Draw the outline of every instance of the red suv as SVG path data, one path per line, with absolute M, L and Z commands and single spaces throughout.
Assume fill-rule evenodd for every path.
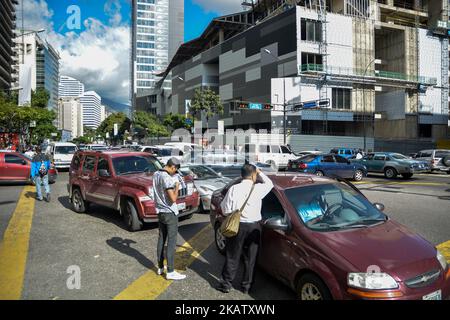
M 352 299 L 414 299 L 435 300 L 450 298 L 450 269 L 443 255 L 430 243 L 404 226 L 390 219 L 382 212 L 384 208 L 382 204 L 373 204 L 353 185 L 342 180 L 338 181 L 312 175 L 298 175 L 277 173 L 269 175 L 275 187 L 263 200 L 262 207 L 263 227 L 258 263 L 263 269 L 296 291 L 301 300 Z M 235 180 L 225 187 L 213 193 L 211 207 L 211 222 L 216 232 L 216 247 L 223 253 L 227 240 L 220 234 L 219 227 L 223 219 L 220 204 L 229 188 L 240 180 Z
M 79 151 L 74 155 L 69 172 L 69 182 L 68 187 L 69 197 L 75 211 L 79 213 L 85 212 L 89 207 L 90 203 L 106 206 L 119 211 L 122 216 L 127 227 L 131 231 L 136 231 L 141 229 L 144 223 L 158 222 L 153 196 L 152 179 L 152 174 L 164 166 L 154 157 L 144 152 L 129 152 L 113 151 L 107 152 Z M 185 177 L 186 188 L 180 190 L 178 201 L 179 217 L 190 216 L 197 211 L 199 204 L 199 195 L 190 177 Z

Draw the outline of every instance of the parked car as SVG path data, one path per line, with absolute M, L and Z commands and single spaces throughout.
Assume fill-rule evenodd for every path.
M 72 143 L 64 142 L 53 142 L 48 145 L 46 149 L 46 153 L 52 160 L 54 164 L 57 169 L 65 169 L 69 168 L 72 160 L 73 156 L 78 149 L 76 145 Z
M 109 147 L 103 144 L 89 144 L 88 146 L 87 144 L 85 150 L 100 151 L 104 151 L 109 150 Z
M 226 177 L 232 179 L 239 177 L 241 177 L 241 169 L 243 165 L 243 163 L 239 164 L 229 163 L 224 163 L 220 164 L 216 163 L 214 164 L 206 164 L 204 165 L 208 167 L 219 173 L 224 177 Z M 276 172 L 277 170 L 272 168 L 271 165 L 266 164 L 262 163 L 253 163 L 253 164 L 264 172 L 267 173 Z
M 441 168 L 441 171 L 446 172 L 448 174 L 450 174 L 450 155 L 445 156 L 442 160 L 442 162 L 444 166 L 444 168 Z
M 5 182 L 23 182 L 32 183 L 30 175 L 31 169 L 31 158 L 26 155 L 15 152 L 0 152 L 0 181 Z M 49 179 L 49 183 L 53 183 L 57 180 L 58 172 L 52 163 L 48 172 Z
M 446 170 L 446 167 L 443 162 L 443 160 L 445 157 L 450 155 L 450 150 L 440 149 L 436 149 L 434 150 L 423 150 L 419 152 L 418 153 L 415 158 L 417 160 L 424 161 L 428 162 L 428 163 L 430 167 L 430 171 L 438 171 L 442 169 Z
M 204 165 L 193 164 L 189 164 L 181 167 L 180 170 L 185 176 L 190 175 L 194 180 L 194 184 L 199 193 L 201 201 L 200 202 L 199 212 L 205 212 L 210 210 L 211 197 L 213 192 L 218 189 L 223 187 L 232 180 L 226 177 L 223 177 L 221 173 L 219 173 L 208 167 Z
M 267 272 L 294 290 L 301 300 L 354 299 L 397 299 L 408 300 L 421 299 L 430 300 L 445 299 L 450 296 L 450 271 L 444 256 L 429 242 L 383 213 L 384 208 L 383 204 L 373 204 L 353 185 L 343 180 L 339 181 L 311 175 L 286 173 L 268 175 L 275 185 L 272 190 L 262 201 L 262 225 L 261 244 L 258 257 L 258 265 Z M 215 243 L 218 250 L 223 253 L 227 240 L 220 233 L 220 226 L 224 218 L 221 210 L 220 205 L 229 188 L 240 180 L 236 179 L 225 187 L 214 192 L 212 198 L 210 221 L 215 231 Z
M 359 150 L 360 149 L 342 148 L 335 148 L 331 150 L 330 153 L 333 154 L 339 155 L 345 158 L 357 157 L 356 156 L 358 152 Z
M 364 165 L 350 161 L 341 156 L 330 154 L 316 155 L 310 154 L 295 160 L 290 160 L 288 164 L 288 171 L 292 171 L 315 174 L 319 176 L 336 176 L 347 179 L 352 179 L 356 181 L 361 181 L 367 174 L 367 169 Z
M 314 155 L 322 154 L 324 152 L 320 151 L 314 150 L 316 151 L 308 151 L 294 152 L 294 155 L 297 155 L 295 156 L 300 157 L 313 154 Z
M 153 195 L 153 183 L 152 179 L 153 173 L 162 168 L 162 164 L 154 157 L 147 153 L 137 152 L 122 152 L 118 151 L 100 152 L 84 151 L 76 153 L 70 166 L 68 187 L 69 197 L 75 212 L 82 213 L 89 209 L 89 204 L 93 203 L 111 208 L 119 211 L 123 218 L 126 226 L 131 231 L 141 230 L 143 223 L 158 222 Z M 186 188 L 180 190 L 177 202 L 180 213 L 179 217 L 189 217 L 199 209 L 199 196 L 191 177 L 184 177 Z
M 244 145 L 244 150 L 246 159 L 250 162 L 258 162 L 268 164 L 277 169 L 286 169 L 288 164 L 288 160 L 295 160 L 297 157 L 287 146 L 283 145 L 276 145 L 254 144 L 250 143 Z
M 358 160 L 352 160 L 353 163 L 358 163 L 366 166 L 369 173 L 384 173 L 385 177 L 391 179 L 395 178 L 399 175 L 406 179 L 410 178 L 416 173 L 424 172 L 429 170 L 429 167 L 426 162 L 414 160 L 398 153 L 388 153 L 378 152 L 376 153 L 371 153 Z
M 156 146 L 141 146 L 141 147 L 140 151 L 149 153 L 156 157 L 156 158 L 164 164 L 166 164 L 169 159 L 173 157 L 174 157 L 181 161 L 181 162 L 185 162 L 186 158 L 185 160 L 184 152 L 177 148 L 163 145 L 164 146 L 158 145 L 154 145 Z
M 211 164 L 218 163 L 220 164 L 225 163 L 233 163 L 244 164 L 246 159 L 244 155 L 233 150 L 225 150 L 218 149 L 214 150 L 203 150 L 203 152 L 195 152 L 193 160 L 192 158 L 192 163 L 201 164 Z

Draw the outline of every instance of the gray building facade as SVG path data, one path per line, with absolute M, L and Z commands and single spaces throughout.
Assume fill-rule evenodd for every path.
M 15 10 L 15 6 L 19 2 L 16 0 L 2 0 L 0 3 L 0 91 L 9 91 L 11 87 L 12 79 L 12 74 L 13 70 L 12 66 L 13 62 L 13 51 L 14 41 L 13 43 L 16 15 Z

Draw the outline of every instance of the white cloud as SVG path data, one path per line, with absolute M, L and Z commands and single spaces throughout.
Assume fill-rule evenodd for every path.
M 242 7 L 241 3 L 245 0 L 213 0 L 215 1 L 207 0 L 193 0 L 193 4 L 194 3 L 202 7 L 206 13 L 211 12 L 223 15 L 228 14 L 234 13 L 242 11 Z
M 47 28 L 44 36 L 51 45 L 59 51 L 61 57 L 60 64 L 60 74 L 73 77 L 83 82 L 87 90 L 93 90 L 103 96 L 121 103 L 129 103 L 129 63 L 130 31 L 129 26 L 121 23 L 120 4 L 117 0 L 108 0 L 103 7 L 110 19 L 110 25 L 105 25 L 99 20 L 92 18 L 88 18 L 83 21 L 85 29 L 82 33 L 68 32 L 64 34 L 55 32 L 52 20 L 53 12 L 49 9 L 45 0 L 24 0 L 25 26 L 35 30 L 41 28 Z

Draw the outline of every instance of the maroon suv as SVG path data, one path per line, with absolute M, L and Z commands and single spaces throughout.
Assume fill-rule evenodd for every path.
M 85 212 L 88 208 L 90 203 L 106 206 L 119 211 L 122 216 L 127 227 L 131 231 L 141 230 L 143 223 L 157 222 L 158 220 L 153 199 L 152 179 L 153 173 L 162 168 L 162 164 L 154 157 L 146 153 L 113 151 L 109 152 L 79 151 L 74 155 L 69 172 L 69 182 L 68 187 L 69 197 L 75 211 L 79 213 Z M 186 188 L 180 190 L 177 202 L 180 213 L 178 217 L 190 216 L 197 211 L 199 204 L 199 195 L 190 177 L 184 177 Z
M 313 175 L 277 174 L 269 175 L 275 186 L 263 200 L 262 211 L 263 220 L 262 239 L 258 262 L 263 269 L 296 291 L 301 300 L 336 299 L 416 299 L 435 300 L 448 298 L 450 294 L 450 270 L 444 257 L 434 246 L 417 234 L 389 218 L 382 212 L 384 208 L 382 204 L 371 204 L 365 196 L 350 183 L 313 176 Z M 227 240 L 220 234 L 219 227 L 223 219 L 220 204 L 228 189 L 240 179 L 213 193 L 211 208 L 211 222 L 215 229 L 216 246 L 223 254 Z

